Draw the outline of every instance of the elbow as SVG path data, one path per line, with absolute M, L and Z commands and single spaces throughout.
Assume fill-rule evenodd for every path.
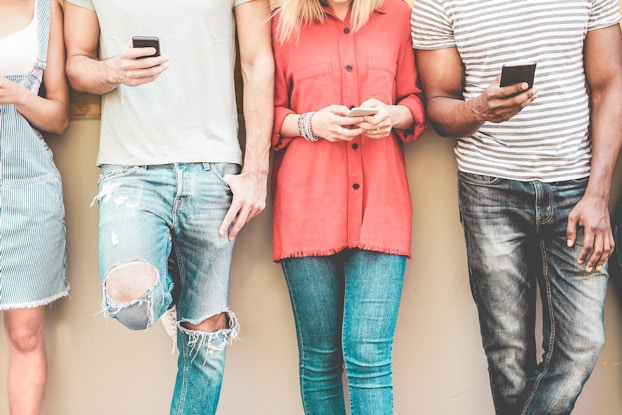
M 67 129 L 69 125 L 70 119 L 68 114 L 59 117 L 52 123 L 51 124 L 47 130 L 48 132 L 59 135 L 63 134 Z

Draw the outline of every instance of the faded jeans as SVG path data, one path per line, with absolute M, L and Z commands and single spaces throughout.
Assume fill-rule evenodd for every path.
M 459 198 L 461 219 L 465 234 L 472 294 L 478 309 L 483 344 L 488 361 L 490 380 L 496 413 L 500 415 L 555 415 L 570 414 L 578 396 L 592 371 L 604 342 L 603 311 L 607 280 L 606 270 L 587 273 L 577 261 L 583 242 L 582 227 L 577 231 L 577 241 L 572 248 L 567 247 L 566 227 L 569 213 L 582 197 L 588 179 L 554 183 L 522 182 L 460 172 L 459 177 Z M 536 284 L 541 291 L 543 350 L 541 361 L 537 363 L 535 338 Z
M 179 349 L 178 370 L 171 411 L 172 415 L 210 415 L 216 412 L 224 368 L 226 343 L 237 336 L 238 326 L 236 318 L 227 306 L 230 266 L 233 244 L 226 236 L 221 237 L 218 231 L 231 202 L 231 191 L 223 179 L 224 173 L 238 174 L 239 165 L 222 163 L 191 163 L 148 166 L 128 166 L 104 165 L 100 174 L 98 199 L 100 209 L 99 252 L 105 313 L 134 330 L 145 329 L 153 325 L 172 305 L 176 305 L 177 319 L 177 342 Z M 129 302 L 118 302 L 110 296 L 107 289 L 108 278 L 114 272 L 139 263 L 157 276 L 157 282 L 139 299 Z M 190 330 L 180 323 L 196 324 L 224 312 L 228 321 L 227 328 L 212 333 Z
M 405 257 L 374 252 L 352 249 L 331 256 L 290 258 L 283 260 L 282 265 L 290 293 L 297 333 L 300 369 L 300 385 L 305 415 L 345 415 L 345 408 L 342 376 L 344 360 L 348 380 L 351 414 L 356 415 L 389 415 L 393 413 L 392 348 L 405 267 Z

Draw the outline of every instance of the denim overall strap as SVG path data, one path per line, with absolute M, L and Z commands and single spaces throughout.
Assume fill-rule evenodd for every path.
M 48 48 L 48 43 L 50 28 L 50 24 L 51 0 L 35 0 L 35 5 L 38 23 L 38 40 L 39 44 L 37 62 L 34 69 L 30 74 L 30 89 L 37 93 L 43 78 L 43 72 L 46 67 L 46 63 Z

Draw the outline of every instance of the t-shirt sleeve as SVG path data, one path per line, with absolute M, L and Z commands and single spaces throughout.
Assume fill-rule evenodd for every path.
M 455 40 L 452 25 L 441 0 L 416 0 L 411 15 L 411 32 L 413 45 L 414 49 L 431 50 L 455 47 Z
M 252 0 L 235 0 L 233 6 L 234 7 L 235 7 L 244 3 L 251 1 Z
M 588 30 L 596 30 L 614 25 L 620 22 L 620 9 L 618 0 L 595 0 L 591 11 L 589 24 L 588 25 Z
M 67 2 L 86 8 L 90 10 L 95 10 L 92 0 L 66 0 Z

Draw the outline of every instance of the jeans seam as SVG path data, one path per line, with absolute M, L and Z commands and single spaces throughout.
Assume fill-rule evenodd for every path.
M 295 302 L 292 297 L 291 304 L 292 302 L 292 310 L 295 322 L 295 323 L 299 345 L 300 362 L 300 366 L 302 370 L 303 364 L 302 364 L 305 360 L 305 355 L 304 340 L 302 334 L 298 332 L 298 328 L 300 324 L 297 308 Z M 303 382 L 304 382 L 304 377 L 301 371 L 299 378 L 300 378 L 300 390 L 302 403 L 304 412 L 309 413 L 307 406 L 307 403 L 305 398 Z M 289 285 L 289 279 L 285 278 L 287 284 Z
M 529 395 L 524 403 L 521 415 L 525 415 L 529 405 L 535 395 L 541 381 L 548 372 L 549 369 L 555 343 L 555 334 L 556 330 L 555 325 L 554 311 L 552 303 L 552 299 L 550 283 L 548 276 L 547 256 L 547 252 L 544 246 L 544 242 L 540 243 L 543 270 L 542 277 L 546 290 L 546 307 L 548 311 L 550 326 L 550 332 L 548 342 L 548 350 L 543 360 L 543 368 L 541 372 L 535 379 Z

